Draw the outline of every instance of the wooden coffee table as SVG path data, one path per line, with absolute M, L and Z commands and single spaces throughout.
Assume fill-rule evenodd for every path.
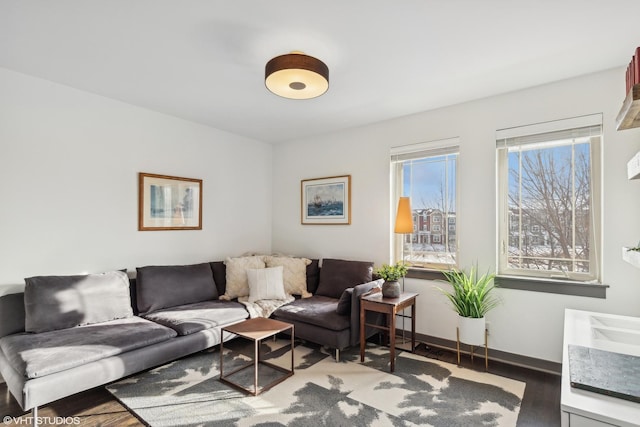
M 221 328 L 220 359 L 220 381 L 251 394 L 256 395 L 271 388 L 294 374 L 294 325 L 280 321 L 267 318 L 253 318 L 228 326 Z M 224 367 L 223 363 L 224 353 L 224 334 L 225 332 L 234 334 L 254 342 L 254 357 L 252 361 L 239 367 L 228 373 L 224 373 Z M 265 361 L 261 359 L 260 350 L 260 344 L 263 339 L 275 336 L 278 332 L 290 331 L 291 343 L 290 351 L 291 355 L 291 366 L 289 370 Z M 260 364 L 268 366 L 286 374 L 259 388 L 258 383 L 258 369 Z M 254 380 L 253 389 L 245 387 L 228 378 L 237 373 L 251 367 L 254 369 Z

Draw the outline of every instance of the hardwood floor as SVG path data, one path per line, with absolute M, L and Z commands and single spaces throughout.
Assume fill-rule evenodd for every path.
M 489 360 L 489 372 L 525 382 L 526 386 L 517 424 L 518 427 L 535 427 L 560 426 L 560 376 L 536 371 Z M 89 391 L 56 401 L 39 409 L 38 415 L 46 420 L 55 421 L 55 417 L 78 417 L 81 426 L 143 426 L 143 424 L 102 387 L 98 387 Z M 25 414 L 7 390 L 5 383 L 0 385 L 0 396 L 5 396 L 0 403 L 0 416 L 23 417 L 22 425 L 30 425 L 31 412 Z M 456 354 L 450 351 L 434 348 L 427 348 L 423 343 L 416 347 L 416 353 L 432 358 L 456 364 Z M 484 359 L 476 356 L 473 365 L 468 355 L 460 360 L 463 367 L 484 371 Z M 59 424 L 45 423 L 42 425 L 63 425 Z M 19 425 L 18 423 L 5 425 Z M 73 425 L 72 421 L 67 423 Z
M 89 391 L 77 394 L 57 401 L 38 409 L 38 417 L 42 418 L 43 425 L 67 425 L 115 427 L 145 426 L 124 407 L 107 391 L 102 386 Z M 5 397 L 0 405 L 0 414 L 3 418 L 7 416 L 23 419 L 14 423 L 3 423 L 8 426 L 31 425 L 31 412 L 25 413 L 19 406 L 13 397 L 8 392 L 5 384 L 0 384 L 0 394 Z M 79 425 L 75 419 L 71 420 L 56 420 L 56 417 L 77 417 Z

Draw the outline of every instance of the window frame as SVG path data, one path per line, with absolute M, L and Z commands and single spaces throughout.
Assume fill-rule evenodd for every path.
M 401 166 L 404 161 L 432 157 L 442 156 L 446 154 L 456 154 L 454 179 L 456 184 L 454 201 L 456 209 L 455 214 L 456 218 L 455 243 L 455 264 L 447 265 L 411 266 L 407 277 L 428 278 L 434 277 L 443 278 L 440 272 L 459 268 L 459 238 L 460 232 L 457 219 L 459 215 L 458 209 L 459 203 L 459 171 L 460 141 L 458 137 L 444 139 L 407 145 L 391 147 L 390 166 L 391 170 L 390 185 L 391 189 L 390 218 L 390 258 L 392 263 L 398 262 L 401 258 L 403 242 L 407 235 L 394 233 L 395 215 L 399 197 L 403 195 L 404 179 Z M 414 231 L 413 236 L 418 237 L 415 233 L 419 227 L 414 214 Z M 426 218 L 423 226 L 427 227 L 426 212 L 417 213 L 417 217 L 422 215 Z M 449 230 L 441 233 L 443 239 L 448 238 Z M 441 220 L 439 224 L 446 222 Z M 430 226 L 428 231 L 432 232 Z M 416 208 L 412 205 L 412 210 Z
M 575 283 L 595 283 L 600 281 L 602 272 L 602 223 L 601 219 L 602 201 L 602 141 L 603 137 L 602 114 L 591 115 L 500 130 L 496 132 L 497 195 L 498 220 L 497 229 L 497 274 L 501 276 L 525 279 L 554 280 L 569 281 Z M 509 147 L 537 144 L 531 141 L 537 138 L 551 142 L 560 140 L 559 135 L 570 134 L 574 131 L 582 137 L 589 137 L 590 169 L 590 234 L 589 273 L 573 272 L 563 272 L 555 270 L 541 270 L 514 268 L 509 266 L 509 230 L 510 226 L 509 203 Z M 522 144 L 516 143 L 518 139 L 526 142 Z M 582 135 L 583 131 L 590 135 Z M 571 144 L 561 144 L 566 146 Z

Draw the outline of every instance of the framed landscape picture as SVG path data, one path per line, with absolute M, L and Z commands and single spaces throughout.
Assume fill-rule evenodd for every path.
M 302 224 L 350 224 L 351 220 L 351 210 L 350 202 L 351 200 L 350 175 L 339 176 L 304 180 L 301 181 L 301 220 Z
M 140 231 L 159 230 L 202 230 L 202 180 L 144 173 L 139 173 L 139 203 L 138 222 Z

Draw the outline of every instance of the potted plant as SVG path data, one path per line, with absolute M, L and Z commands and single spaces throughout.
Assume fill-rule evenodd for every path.
M 485 317 L 486 313 L 497 306 L 500 302 L 492 292 L 494 290 L 493 281 L 495 274 L 488 272 L 482 275 L 477 274 L 477 266 L 473 266 L 468 273 L 458 270 L 444 271 L 443 273 L 448 283 L 452 286 L 452 290 L 448 291 L 438 287 L 437 289 L 446 296 L 458 314 L 459 341 L 472 345 L 483 345 L 485 341 Z
M 400 296 L 400 285 L 398 281 L 407 274 L 408 269 L 407 265 L 402 260 L 393 265 L 383 264 L 382 266 L 375 270 L 375 273 L 385 280 L 382 286 L 382 295 L 386 298 L 396 298 Z

